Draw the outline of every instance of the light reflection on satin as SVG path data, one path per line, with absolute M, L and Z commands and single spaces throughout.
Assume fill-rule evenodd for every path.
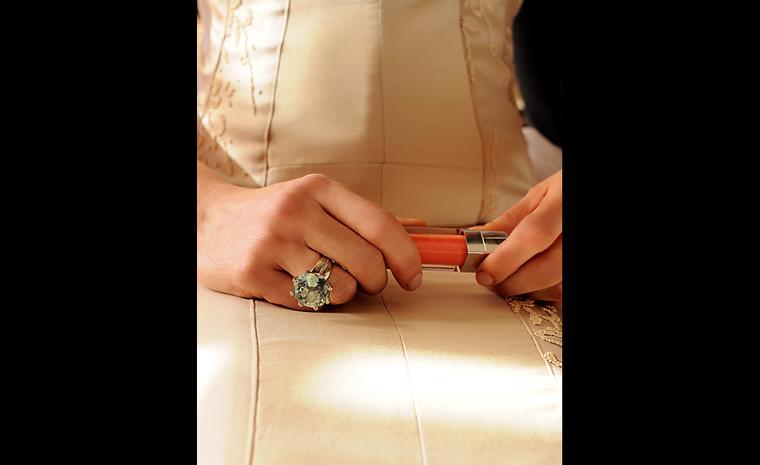
M 415 391 L 427 393 L 424 397 L 417 396 L 415 401 L 434 407 L 427 410 L 422 422 L 444 422 L 455 425 L 541 433 L 560 432 L 555 422 L 542 422 L 541 418 L 546 412 L 546 399 L 547 394 L 545 369 L 511 366 L 508 361 L 482 360 L 464 357 L 426 355 L 410 362 L 414 368 L 411 382 Z M 295 378 L 293 384 L 297 401 L 310 404 L 310 408 L 329 410 L 344 410 L 350 414 L 387 415 L 397 403 L 389 401 L 385 393 L 407 383 L 406 373 L 399 370 L 395 354 L 348 355 L 330 360 Z M 402 415 L 409 416 L 405 410 Z
M 225 360 L 230 358 L 232 352 L 219 345 L 214 346 L 210 345 L 197 346 L 197 404 L 200 405 L 202 399 L 203 399 L 218 373 L 224 366 Z

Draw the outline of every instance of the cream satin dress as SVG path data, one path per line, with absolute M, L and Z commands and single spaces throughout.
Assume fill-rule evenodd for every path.
M 520 199 L 533 184 L 531 165 L 514 97 L 515 74 L 512 62 L 511 24 L 521 2 L 514 0 L 212 0 L 199 2 L 200 16 L 197 75 L 198 159 L 236 184 L 254 188 L 321 172 L 401 216 L 423 218 L 432 226 L 464 226 L 489 221 Z M 405 293 L 390 276 L 388 288 L 378 296 L 363 296 L 330 312 L 293 312 L 264 302 L 219 294 L 198 286 L 198 464 L 520 464 L 561 462 L 561 321 L 553 310 L 508 303 L 475 284 L 473 274 L 425 271 L 422 289 Z

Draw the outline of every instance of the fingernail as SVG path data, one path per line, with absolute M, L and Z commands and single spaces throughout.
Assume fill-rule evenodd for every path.
M 476 273 L 476 279 L 479 284 L 485 286 L 489 286 L 493 284 L 493 278 L 487 273 L 483 271 L 481 271 Z
M 407 286 L 409 290 L 415 290 L 419 288 L 422 283 L 422 273 L 420 272 L 408 282 Z

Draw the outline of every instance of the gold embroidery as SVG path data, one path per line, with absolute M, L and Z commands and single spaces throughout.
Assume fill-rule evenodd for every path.
M 235 172 L 235 164 L 228 154 L 228 145 L 232 145 L 232 141 L 224 141 L 221 137 L 224 133 L 226 129 L 226 121 L 223 115 L 214 112 L 210 112 L 206 114 L 205 125 L 199 126 L 197 133 L 197 160 L 209 167 L 213 169 L 220 167 L 220 159 L 222 166 L 228 175 L 232 176 Z M 207 127 L 210 132 L 200 130 Z
M 223 136 L 226 130 L 226 120 L 224 116 L 220 114 L 214 113 L 209 113 L 207 117 L 208 127 L 214 140 L 218 140 L 218 138 Z
M 249 49 L 249 40 L 246 28 L 253 24 L 253 14 L 249 8 L 239 8 L 243 5 L 241 0 L 230 0 L 227 5 L 227 12 L 225 20 L 225 28 L 217 68 L 214 73 L 208 95 L 204 113 L 200 119 L 201 124 L 205 125 L 211 140 L 210 146 L 203 137 L 199 137 L 199 154 L 205 159 L 209 152 L 223 151 L 223 154 L 216 154 L 214 158 L 229 157 L 228 147 L 233 142 L 223 140 L 227 127 L 227 122 L 221 108 L 232 108 L 235 103 L 235 85 L 230 81 L 225 80 L 222 76 L 223 65 L 232 67 L 230 53 L 235 57 L 238 49 L 242 46 L 242 55 L 239 60 L 240 65 L 247 65 L 249 77 L 250 95 L 253 114 L 257 113 L 253 72 L 253 66 Z M 223 163 L 227 172 L 231 175 L 234 170 L 235 164 L 231 159 Z M 237 78 L 236 83 L 241 82 Z
M 562 328 L 561 319 L 554 308 L 548 305 L 546 306 L 542 306 L 537 309 L 533 306 L 524 308 L 530 314 L 530 318 L 534 325 L 540 325 L 543 320 L 549 321 L 555 329 L 559 331 L 559 335 L 561 338 L 561 332 Z M 546 312 L 546 314 L 542 314 L 542 312 Z
M 505 300 L 512 310 L 519 314 L 519 310 L 524 310 L 528 312 L 533 308 L 535 307 L 535 301 L 528 299 L 524 299 L 516 297 L 506 297 Z
M 233 11 L 231 18 L 233 24 L 236 37 L 235 45 L 238 46 L 241 34 L 243 38 L 243 44 L 242 48 L 244 53 L 240 58 L 240 64 L 248 66 L 249 84 L 252 111 L 254 115 L 257 114 L 257 105 L 255 97 L 256 91 L 254 80 L 253 66 L 251 54 L 249 50 L 255 50 L 255 45 L 249 45 L 249 37 L 247 28 L 253 24 L 253 14 L 249 8 L 245 8 L 238 11 L 237 10 L 241 3 L 238 2 L 237 6 L 233 7 Z
M 217 80 L 211 85 L 209 104 L 208 102 L 209 109 L 218 109 L 226 99 L 230 107 L 235 91 L 230 82 L 221 80 Z
M 562 368 L 562 363 L 561 361 L 557 359 L 556 355 L 552 352 L 546 352 L 543 356 L 544 360 L 545 360 L 555 366 Z
M 558 330 L 551 328 L 546 329 L 536 330 L 534 333 L 535 336 L 544 341 L 557 345 L 561 347 L 562 345 L 562 335 L 561 331 L 556 331 Z
M 521 311 L 527 313 L 531 322 L 535 326 L 541 326 L 544 321 L 548 321 L 552 325 L 534 330 L 533 335 L 542 341 L 562 347 L 562 321 L 556 310 L 552 305 L 544 304 L 537 305 L 535 301 L 516 297 L 506 297 L 505 300 L 512 311 L 519 317 L 521 317 Z M 543 357 L 549 362 L 556 366 L 561 367 L 563 363 L 551 352 L 547 352 Z
M 204 112 L 199 119 L 197 157 L 199 161 L 214 169 L 218 168 L 230 175 L 246 175 L 245 171 L 240 169 L 229 153 L 234 142 L 227 135 L 227 124 L 224 109 L 234 107 L 236 103 L 235 92 L 240 89 L 241 73 L 232 73 L 237 78 L 233 81 L 225 79 L 222 70 L 229 67 L 247 67 L 252 113 L 257 114 L 256 93 L 253 71 L 252 51 L 256 47 L 249 43 L 248 28 L 253 25 L 253 14 L 249 7 L 243 7 L 242 0 L 229 0 L 227 4 L 224 33 L 217 66 L 212 78 Z

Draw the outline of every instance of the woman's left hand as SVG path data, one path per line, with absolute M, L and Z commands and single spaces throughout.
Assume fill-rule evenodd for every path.
M 494 220 L 484 225 L 472 229 L 505 231 L 510 234 L 507 239 L 481 263 L 476 274 L 477 282 L 504 296 L 524 295 L 535 300 L 562 302 L 562 170 L 534 186 L 520 201 Z

